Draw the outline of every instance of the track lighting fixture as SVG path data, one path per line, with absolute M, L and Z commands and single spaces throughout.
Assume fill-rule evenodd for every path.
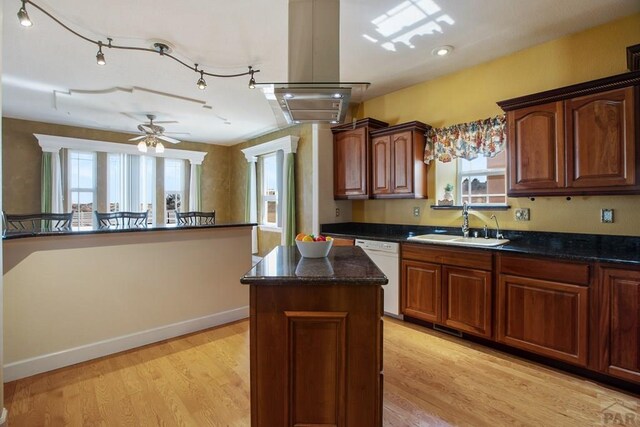
M 255 81 L 254 76 L 254 72 L 251 66 L 249 66 L 249 68 L 250 78 L 248 87 L 251 89 L 255 89 L 256 82 Z
M 203 75 L 203 71 L 200 71 L 200 77 L 197 82 L 197 87 L 202 90 L 204 90 L 207 86 L 206 82 L 204 79 Z
M 100 40 L 98 43 L 99 49 L 96 55 L 97 64 L 100 65 L 105 65 L 106 63 L 104 55 L 102 51 L 102 43 Z
M 33 25 L 32 21 L 30 19 L 25 6 L 25 1 L 22 1 L 22 5 L 17 14 L 20 24 L 25 27 L 29 27 Z
M 253 75 L 261 70 L 255 70 L 249 65 L 249 71 L 235 74 L 218 74 L 205 72 L 204 70 L 198 69 L 198 63 L 192 66 L 168 52 L 162 45 L 158 48 L 158 43 L 152 48 L 112 44 L 112 39 L 107 37 L 108 43 L 104 43 L 100 40 L 94 40 L 80 33 L 69 27 L 49 12 L 30 0 L 22 0 L 22 5 L 17 14 L 19 21 L 22 26 L 29 27 L 33 25 L 26 9 L 26 3 L 30 5 L 48 17 L 60 26 L 75 36 L 95 45 L 99 47 L 96 56 L 96 60 L 99 65 L 106 65 L 104 53 L 102 51 L 102 46 L 112 49 L 127 50 L 143 52 L 149 52 L 172 59 L 188 69 L 201 74 L 196 84 L 199 89 L 204 90 L 207 86 L 204 76 L 227 78 L 239 77 L 248 75 L 250 76 L 249 87 L 254 88 L 256 83 Z

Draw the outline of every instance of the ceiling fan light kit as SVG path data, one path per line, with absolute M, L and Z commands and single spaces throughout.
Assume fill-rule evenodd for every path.
M 143 135 L 129 139 L 129 141 L 140 141 L 137 145 L 139 151 L 143 153 L 148 152 L 148 148 L 150 147 L 155 149 L 156 154 L 161 154 L 166 150 L 160 139 L 174 144 L 180 143 L 182 141 L 169 137 L 164 134 L 165 128 L 154 123 L 156 116 L 151 114 L 147 114 L 147 118 L 149 119 L 149 123 L 139 124 L 138 129 Z M 162 123 L 174 123 L 172 122 L 159 122 Z
M 102 51 L 103 46 L 111 49 L 128 50 L 145 52 L 149 52 L 172 59 L 187 68 L 195 72 L 201 74 L 196 84 L 199 89 L 204 90 L 206 87 L 204 76 L 223 78 L 229 78 L 246 76 L 250 76 L 249 87 L 254 89 L 255 85 L 254 73 L 260 72 L 260 70 L 254 70 L 252 66 L 248 66 L 248 71 L 242 73 L 230 74 L 218 74 L 206 72 L 198 68 L 198 63 L 192 66 L 171 54 L 172 50 L 168 44 L 163 42 L 154 43 L 153 48 L 112 44 L 112 38 L 107 38 L 108 42 L 106 44 L 100 40 L 94 40 L 74 30 L 37 4 L 30 0 L 22 0 L 22 5 L 17 14 L 20 24 L 25 27 L 31 27 L 33 24 L 29 16 L 26 7 L 27 3 L 38 10 L 69 32 L 79 38 L 98 46 L 98 51 L 96 55 L 96 60 L 98 65 L 106 65 L 105 55 Z

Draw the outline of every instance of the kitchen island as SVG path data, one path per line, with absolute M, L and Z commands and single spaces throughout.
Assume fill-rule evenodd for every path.
M 311 259 L 303 258 L 295 247 L 281 247 L 276 248 L 241 278 L 241 283 L 250 285 L 251 374 L 251 415 L 253 427 L 283 425 L 382 426 L 382 285 L 387 284 L 387 279 L 360 247 L 334 247 L 326 258 Z

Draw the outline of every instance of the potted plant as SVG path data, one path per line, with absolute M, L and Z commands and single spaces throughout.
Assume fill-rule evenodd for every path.
M 450 206 L 454 205 L 453 204 L 453 197 L 452 193 L 451 193 L 454 188 L 452 184 L 448 183 L 447 183 L 444 188 L 444 194 L 443 199 L 438 201 L 438 205 Z

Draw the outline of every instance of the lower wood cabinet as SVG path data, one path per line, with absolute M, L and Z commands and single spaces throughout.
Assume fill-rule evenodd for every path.
M 600 335 L 601 339 L 600 364 L 601 369 L 608 374 L 630 381 L 640 382 L 640 270 L 613 268 L 607 267 L 600 270 L 601 291 L 600 306 Z
M 402 249 L 402 288 L 401 297 L 403 314 L 419 319 L 448 326 L 465 332 L 487 338 L 492 338 L 493 283 L 492 278 L 492 253 L 488 251 L 445 248 L 416 244 L 403 244 Z
M 585 367 L 588 363 L 588 325 L 590 276 L 588 264 L 562 262 L 524 257 L 498 255 L 499 273 L 497 287 L 496 317 L 497 323 L 497 341 L 542 355 Z

